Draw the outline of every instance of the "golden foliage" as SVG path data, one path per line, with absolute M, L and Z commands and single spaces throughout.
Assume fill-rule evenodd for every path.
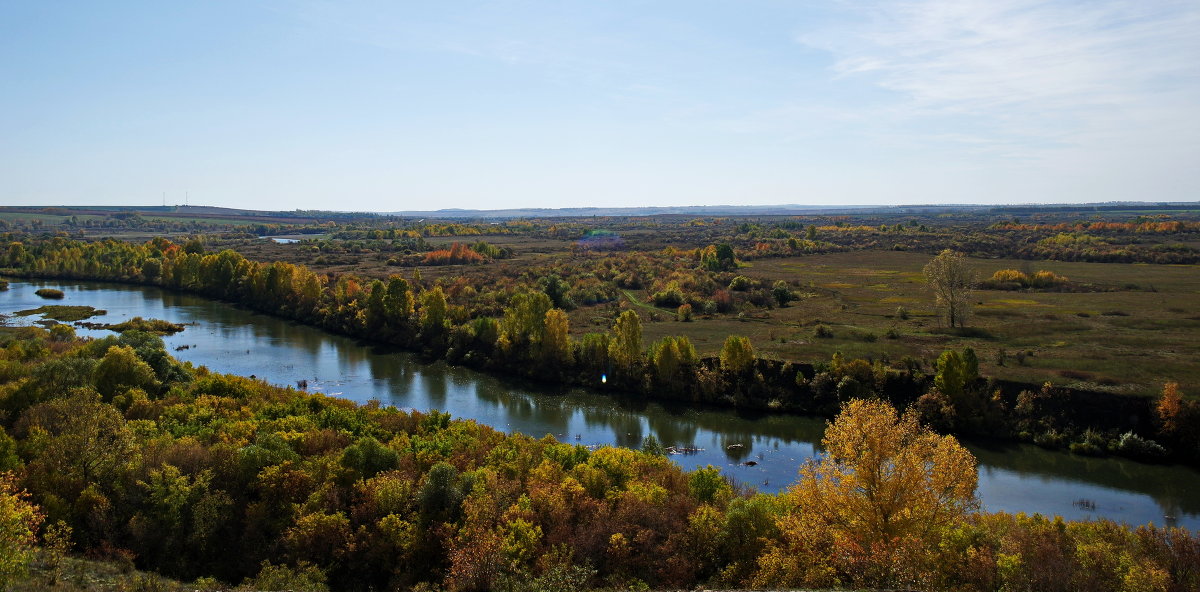
M 827 453 L 819 460 L 809 460 L 801 470 L 801 481 L 787 492 L 786 499 L 793 511 L 780 520 L 782 543 L 761 557 L 755 585 L 829 585 L 839 575 L 854 580 L 892 583 L 894 559 L 912 554 L 917 549 L 934 547 L 944 529 L 962 520 L 979 506 L 974 494 L 977 483 L 975 458 L 951 436 L 940 436 L 920 425 L 914 412 L 899 415 L 887 402 L 862 399 L 850 401 L 828 428 L 822 442 Z

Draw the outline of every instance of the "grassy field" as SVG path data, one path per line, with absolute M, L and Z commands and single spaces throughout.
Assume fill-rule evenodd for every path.
M 979 278 L 987 278 L 1000 269 L 1048 270 L 1070 279 L 1073 285 L 1089 287 L 1087 292 L 975 290 L 968 334 L 956 334 L 946 330 L 922 271 L 931 254 L 885 250 L 864 250 L 833 254 L 761 259 L 742 263 L 737 272 L 769 285 L 778 280 L 787 281 L 801 298 L 786 307 L 706 318 L 697 314 L 693 322 L 677 322 L 674 310 L 652 306 L 649 290 L 622 290 L 620 303 L 578 308 L 570 313 L 573 335 L 607 329 L 620 311 L 630 307 L 643 316 L 646 344 L 669 335 L 687 335 L 702 355 L 717 355 L 727 335 L 747 335 L 761 354 L 780 359 L 811 362 L 829 359 L 837 351 L 845 356 L 898 361 L 908 356 L 930 365 L 945 348 L 974 347 L 988 376 L 1035 383 L 1045 382 L 1140 395 L 1157 394 L 1165 381 L 1178 381 L 1186 393 L 1200 394 L 1200 276 L 1194 266 L 976 259 L 970 261 Z M 411 278 L 413 269 L 386 265 L 387 253 L 321 254 L 301 245 L 254 241 L 237 249 L 254 260 L 283 260 L 302 263 L 319 270 L 383 277 L 396 272 Z M 572 241 L 522 236 L 483 236 L 486 241 L 515 249 L 514 258 L 479 266 L 421 267 L 421 274 L 427 281 L 464 275 L 483 286 L 500 267 L 519 270 L 548 264 L 567 256 Z M 819 324 L 831 329 L 833 338 L 818 338 L 813 334 Z M 430 238 L 438 246 L 471 238 Z
M 835 351 L 853 357 L 902 359 L 905 355 L 930 362 L 946 348 L 973 347 L 979 355 L 983 371 L 990 376 L 1032 382 L 1045 382 L 1140 394 L 1156 393 L 1165 380 L 1178 381 L 1188 393 L 1200 390 L 1200 367 L 1196 363 L 1196 352 L 1200 352 L 1200 276 L 1192 266 L 1033 262 L 1034 269 L 1047 269 L 1078 282 L 1116 290 L 1081 293 L 975 290 L 970 325 L 976 336 L 957 336 L 945 331 L 922 273 L 928 254 L 885 251 L 867 251 L 816 256 L 757 260 L 738 272 L 770 283 L 780 279 L 793 283 L 804 298 L 787 306 L 744 318 L 724 316 L 687 323 L 669 320 L 646 325 L 647 340 L 671 334 L 686 334 L 703 353 L 716 354 L 727 334 L 749 335 L 758 350 L 772 357 L 793 360 L 827 360 Z M 1032 262 L 1008 260 L 971 260 L 981 278 L 1001 269 L 1018 269 Z M 820 324 L 832 330 L 833 338 L 816 338 L 813 331 Z M 899 318 L 898 307 L 906 309 L 908 319 Z M 1004 366 L 999 365 L 1001 350 L 1005 352 Z

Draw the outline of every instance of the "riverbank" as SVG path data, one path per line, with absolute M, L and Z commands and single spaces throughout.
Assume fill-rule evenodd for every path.
M 783 413 L 736 411 L 696 403 L 663 401 L 580 389 L 549 388 L 538 382 L 435 362 L 429 363 L 406 351 L 367 343 L 206 298 L 156 288 L 107 283 L 14 282 L 14 291 L 0 295 L 0 313 L 28 308 L 35 287 L 53 286 L 65 290 L 68 302 L 93 304 L 109 313 L 94 320 L 112 324 L 136 316 L 167 319 L 187 325 L 186 331 L 163 339 L 174 357 L 224 373 L 249 376 L 287 387 L 305 379 L 309 390 L 351 400 L 425 411 L 435 409 L 510 433 L 522 433 L 537 438 L 550 434 L 562 442 L 594 448 L 609 445 L 639 448 L 649 435 L 680 452 L 669 457 L 686 470 L 712 465 L 742 486 L 777 493 L 795 481 L 798 467 L 815 455 L 825 422 L 821 419 Z M 980 460 L 980 497 L 986 510 L 1060 515 L 1073 519 L 1104 517 L 1133 524 L 1152 522 L 1200 527 L 1200 506 L 1185 492 L 1200 489 L 1200 473 L 1184 467 L 1069 454 L 1024 444 L 972 438 L 965 441 Z M 111 333 L 79 328 L 79 333 L 102 339 Z M 1073 504 L 1082 499 L 1094 502 L 1094 510 Z
M 116 559 L 188 582 L 201 577 L 252 585 L 267 575 L 305 572 L 334 589 L 519 589 L 511 582 L 567 582 L 556 589 L 743 587 L 915 587 L 988 591 L 998 586 L 1103 590 L 1142 579 L 1184 589 L 1195 587 L 1200 541 L 1184 529 L 1122 526 L 1108 521 L 1069 522 L 1021 515 L 970 512 L 948 522 L 932 521 L 898 543 L 872 544 L 873 535 L 797 512 L 793 494 L 751 495 L 732 488 L 713 467 L 687 472 L 658 454 L 615 447 L 596 448 L 502 432 L 440 412 L 421 413 L 270 386 L 261 380 L 204 371 L 175 361 L 158 338 L 138 332 L 85 341 L 35 328 L 0 330 L 5 373 L 0 378 L 3 436 L 17 453 L 0 458 L 32 495 L 47 525 L 63 523 L 76 551 Z M 815 533 L 830 544 L 805 547 L 803 533 Z M 829 554 L 838 541 L 865 552 Z M 966 570 L 961 558 L 975 558 Z
M 340 334 L 416 351 L 430 360 L 439 359 L 484 371 L 509 374 L 558 386 L 578 386 L 600 391 L 683 403 L 716 405 L 736 409 L 832 417 L 843 401 L 855 396 L 879 396 L 901 408 L 917 407 L 926 421 L 945 433 L 1014 440 L 1093 455 L 1116 454 L 1151 462 L 1167 460 L 1200 467 L 1200 403 L 1184 400 L 1176 429 L 1164 431 L 1152 399 L 1042 385 L 990 381 L 976 376 L 960 376 L 950 392 L 934 388 L 945 369 L 910 360 L 895 366 L 879 360 L 829 360 L 810 364 L 761 359 L 751 350 L 701 359 L 686 338 L 667 338 L 648 345 L 642 342 L 640 317 L 628 309 L 610 331 L 571 338 L 564 317 L 544 292 L 512 294 L 499 316 L 470 318 L 449 302 L 443 286 L 398 277 L 368 282 L 346 275 L 327 277 L 288 263 L 255 263 L 230 250 L 215 254 L 188 253 L 163 238 L 140 246 L 114 241 L 82 243 L 58 239 L 23 246 L 22 267 L 9 272 L 19 276 L 113 281 L 162 287 L 219 299 Z

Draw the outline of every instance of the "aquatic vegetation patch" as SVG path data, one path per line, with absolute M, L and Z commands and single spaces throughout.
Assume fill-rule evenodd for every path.
M 91 329 L 103 329 L 123 333 L 127 331 L 142 331 L 158 335 L 167 335 L 180 332 L 185 329 L 185 325 L 158 319 L 145 319 L 141 317 L 134 317 L 130 320 L 115 324 L 81 322 L 81 326 Z
M 45 305 L 38 308 L 18 311 L 14 314 L 18 316 L 25 316 L 40 315 L 47 319 L 65 322 L 81 321 L 96 316 L 105 315 L 107 311 L 84 305 Z

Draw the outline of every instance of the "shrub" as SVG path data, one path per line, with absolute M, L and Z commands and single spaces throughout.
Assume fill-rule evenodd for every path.
M 63 291 L 57 289 L 43 288 L 36 291 L 35 294 L 40 297 L 48 299 L 62 299 L 66 296 Z
M 753 284 L 752 280 L 746 276 L 738 275 L 731 281 L 728 287 L 730 290 L 737 291 L 747 291 Z
M 693 310 L 691 304 L 686 303 L 679 306 L 677 310 L 677 319 L 682 322 L 691 322 L 692 320 Z
M 823 325 L 817 325 L 814 329 L 813 335 L 817 338 L 827 339 L 835 337 L 832 330 L 826 326 L 822 324 Z
M 1121 435 L 1117 442 L 1116 449 L 1121 454 L 1136 458 L 1148 459 L 1153 458 L 1160 458 L 1166 455 L 1166 450 L 1156 442 L 1152 440 L 1143 438 L 1130 431 Z
M 662 290 L 653 294 L 652 299 L 655 306 L 671 308 L 680 306 L 686 299 L 677 282 L 672 281 Z

